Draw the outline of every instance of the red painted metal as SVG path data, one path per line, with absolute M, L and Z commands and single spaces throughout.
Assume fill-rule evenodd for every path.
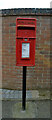
M 35 49 L 36 35 L 36 19 L 34 18 L 17 18 L 16 21 L 16 66 L 34 66 L 35 64 Z M 22 44 L 25 43 L 24 45 L 25 45 L 30 48 L 28 48 L 29 50 L 29 54 L 28 52 L 29 56 L 24 57 L 24 55 L 22 58 Z M 25 48 L 24 49 L 25 51 Z

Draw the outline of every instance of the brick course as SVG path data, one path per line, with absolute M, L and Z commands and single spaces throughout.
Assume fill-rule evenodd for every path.
M 49 89 L 50 87 L 50 17 L 52 17 L 52 9 L 27 9 L 29 8 L 25 9 L 24 8 L 22 9 L 7 9 L 2 10 L 2 77 L 3 75 L 2 80 L 2 88 L 13 89 L 17 89 L 21 90 L 22 88 L 23 71 L 23 67 L 17 66 L 16 65 L 16 18 L 19 17 L 25 17 L 29 18 L 27 17 L 37 18 L 37 22 L 36 37 L 36 43 L 35 60 L 35 66 L 33 67 L 27 67 L 26 87 L 28 90 L 31 89 L 37 89 L 41 88 L 44 89 L 45 88 Z M 1 13 L 1 9 L 0 11 Z

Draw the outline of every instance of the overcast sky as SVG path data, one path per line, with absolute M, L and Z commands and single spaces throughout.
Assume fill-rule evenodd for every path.
M 50 4 L 51 0 L 0 0 L 0 9 L 4 9 L 13 8 L 50 8 Z

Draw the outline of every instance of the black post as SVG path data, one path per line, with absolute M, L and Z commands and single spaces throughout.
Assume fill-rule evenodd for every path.
M 26 107 L 26 66 L 23 66 L 23 84 L 22 97 L 22 107 L 24 111 Z

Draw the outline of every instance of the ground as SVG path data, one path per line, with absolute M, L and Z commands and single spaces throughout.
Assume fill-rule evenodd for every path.
M 10 100 L 12 101 L 3 101 L 2 104 L 3 109 L 2 110 L 2 117 L 5 118 L 50 118 L 50 101 L 48 100 L 44 100 L 40 101 L 42 100 L 38 101 L 40 100 L 36 101 L 30 101 L 26 102 L 26 109 L 27 110 L 23 111 L 22 106 L 22 102 L 14 101 Z
M 51 111 L 51 106 L 50 106 L 52 103 L 52 96 L 50 100 L 50 91 L 48 90 L 32 90 L 26 91 L 26 109 L 27 110 L 23 111 L 22 102 L 22 91 L 14 90 L 8 90 L 4 89 L 3 91 L 2 89 L 2 118 L 47 118 L 47 119 L 51 117 L 52 119 L 51 115 L 52 109 Z M 1 104 L 1 99 L 0 102 Z M 0 92 L 1 94 L 1 90 Z

